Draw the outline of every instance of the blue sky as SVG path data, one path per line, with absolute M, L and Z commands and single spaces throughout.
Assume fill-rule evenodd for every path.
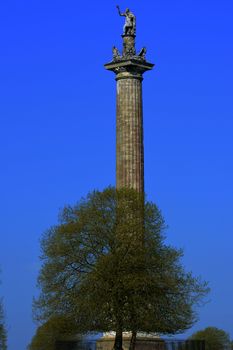
M 1 216 L 0 265 L 2 270 L 0 292 L 4 297 L 9 333 L 9 350 L 25 350 L 34 332 L 35 326 L 32 321 L 31 312 L 32 297 L 37 295 L 36 280 L 40 264 L 38 257 L 40 253 L 39 240 L 43 232 L 50 226 L 56 223 L 59 210 L 66 204 L 73 204 L 82 196 L 92 189 L 101 189 L 115 182 L 115 83 L 113 74 L 104 70 L 103 64 L 111 60 L 111 49 L 114 44 L 120 48 L 123 19 L 117 16 L 115 1 L 104 0 L 95 2 L 48 0 L 8 0 L 0 3 L 1 54 L 0 59 L 0 114 L 1 126 L 0 149 Z M 232 0 L 197 0 L 129 1 L 118 0 L 122 9 L 129 7 L 137 15 L 137 48 L 146 46 L 148 50 L 147 59 L 156 64 L 154 71 L 146 73 L 143 84 L 144 102 L 145 158 L 145 186 L 148 197 L 159 205 L 169 226 L 167 233 L 167 242 L 185 249 L 184 263 L 187 269 L 209 281 L 211 289 L 210 302 L 199 311 L 200 320 L 186 335 L 198 329 L 211 325 L 222 328 L 233 335 L 232 323 L 233 313 L 232 251 L 233 237 L 233 166 L 232 162 L 233 144 L 232 132 L 233 124 L 233 58 L 232 25 L 233 5 Z

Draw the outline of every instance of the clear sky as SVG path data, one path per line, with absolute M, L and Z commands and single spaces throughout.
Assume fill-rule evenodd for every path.
M 124 19 L 117 16 L 115 0 L 94 1 L 54 0 L 10 0 L 0 2 L 0 113 L 1 127 L 0 148 L 1 170 L 0 175 L 1 197 L 0 206 L 1 218 L 0 265 L 2 270 L 0 292 L 4 297 L 9 333 L 9 350 L 25 350 L 34 332 L 35 326 L 32 321 L 31 308 L 33 295 L 37 295 L 36 280 L 40 264 L 38 257 L 40 253 L 39 240 L 44 230 L 56 223 L 59 210 L 66 204 L 73 204 L 82 196 L 92 189 L 101 189 L 115 182 L 115 87 L 114 74 L 104 70 L 103 64 L 111 60 L 113 44 L 121 48 L 121 34 Z M 198 329 L 208 326 L 220 327 L 229 332 L 233 339 L 233 284 L 232 277 L 233 255 L 232 251 L 233 239 L 233 100 L 233 4 L 232 0 L 118 0 L 122 9 L 128 7 L 137 15 L 137 48 L 146 46 L 148 50 L 147 59 L 157 65 L 154 70 L 145 74 L 144 84 L 145 168 L 145 186 L 148 197 L 159 205 L 169 226 L 167 233 L 167 242 L 185 249 L 184 263 L 187 269 L 209 281 L 212 290 L 209 303 L 199 311 L 200 320 L 186 335 Z

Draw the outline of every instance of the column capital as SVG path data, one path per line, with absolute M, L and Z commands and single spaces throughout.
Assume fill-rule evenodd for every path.
M 113 61 L 104 65 L 104 66 L 107 70 L 112 71 L 116 74 L 116 79 L 124 79 L 128 78 L 137 79 L 143 79 L 142 74 L 143 76 L 143 73 L 149 70 L 153 70 L 154 64 L 147 62 L 147 61 L 134 58 L 130 59 L 122 59 L 117 61 Z

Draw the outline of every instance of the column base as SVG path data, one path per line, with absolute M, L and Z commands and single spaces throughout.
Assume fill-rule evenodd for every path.
M 148 335 L 143 333 L 139 333 L 137 337 L 135 346 L 135 350 L 165 350 L 165 344 L 164 340 L 160 339 L 158 335 Z M 101 338 L 96 342 L 96 350 L 111 350 L 113 349 L 115 337 L 114 332 L 109 332 L 111 333 L 107 333 Z M 131 333 L 130 332 L 126 332 L 124 333 L 123 334 L 123 350 L 129 350 L 131 337 Z

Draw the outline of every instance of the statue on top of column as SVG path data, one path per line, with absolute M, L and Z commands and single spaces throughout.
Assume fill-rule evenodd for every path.
M 121 13 L 120 8 L 117 4 L 117 6 L 118 12 L 120 16 L 122 16 L 126 17 L 125 21 L 124 30 L 123 36 L 124 35 L 134 36 L 136 33 L 136 18 L 134 14 L 127 8 L 125 12 Z

